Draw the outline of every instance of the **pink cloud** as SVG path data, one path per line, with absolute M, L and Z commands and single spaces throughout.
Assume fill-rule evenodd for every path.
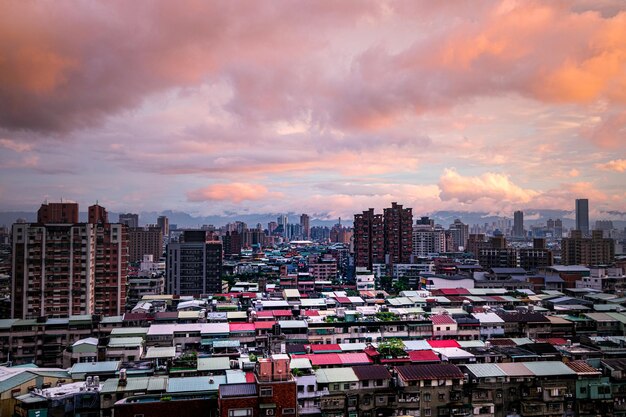
M 502 200 L 510 202 L 528 203 L 540 193 L 530 189 L 525 189 L 513 183 L 509 177 L 503 174 L 487 172 L 479 176 L 466 177 L 461 175 L 454 169 L 445 169 L 438 183 L 441 190 L 441 200 L 448 200 L 455 199 L 464 203 L 471 203 L 479 199 L 484 198 L 494 199 L 498 201 Z
M 240 203 L 246 200 L 256 200 L 278 198 L 284 197 L 282 193 L 269 191 L 265 185 L 245 183 L 224 183 L 222 184 L 213 184 L 206 187 L 188 192 L 187 195 L 188 200 L 192 202 L 215 201 L 225 201 L 235 203 Z
M 624 146 L 626 139 L 626 110 L 618 113 L 612 113 L 606 114 L 598 124 L 592 127 L 584 127 L 581 132 L 583 137 L 587 138 L 601 148 L 616 149 Z
M 26 143 L 21 143 L 14 140 L 8 139 L 0 139 L 0 146 L 18 153 L 27 152 L 33 150 L 33 145 Z
M 605 170 L 619 172 L 626 172 L 626 159 L 615 159 L 617 160 L 612 160 L 602 164 L 597 164 L 596 167 L 600 169 Z

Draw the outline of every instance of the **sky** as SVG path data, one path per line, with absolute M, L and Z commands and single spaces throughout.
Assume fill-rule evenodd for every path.
M 85 207 L 97 201 L 113 212 L 179 210 L 194 214 L 305 212 L 320 218 L 348 217 L 370 207 L 380 209 L 397 200 L 419 215 L 439 210 L 478 211 L 510 215 L 514 209 L 573 209 L 575 198 L 589 198 L 593 218 L 626 218 L 626 3 L 621 0 L 487 1 L 211 1 L 59 1 L 0 1 L 0 210 L 36 210 L 44 200 L 73 199 Z

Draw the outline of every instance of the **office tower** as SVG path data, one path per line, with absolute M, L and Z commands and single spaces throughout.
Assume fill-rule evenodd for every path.
M 168 217 L 164 216 L 159 216 L 157 220 L 157 224 L 161 229 L 162 235 L 165 237 L 169 236 L 169 229 L 170 231 L 169 221 Z
M 379 214 L 374 214 L 374 209 L 370 208 L 368 211 L 364 211 L 360 214 L 355 214 L 354 219 L 354 245 L 355 267 L 365 267 L 372 271 L 372 264 L 385 262 L 384 234 L 383 215 Z
M 435 227 L 434 219 L 431 219 L 427 216 L 423 216 L 419 218 L 421 219 L 416 220 L 416 225 L 427 226 Z
M 277 228 L 278 227 L 278 223 L 273 221 L 269 222 L 268 223 L 268 231 L 269 235 L 272 235 Z
M 388 257 L 387 264 L 406 263 L 410 263 L 412 250 L 413 220 L 411 208 L 405 208 L 401 205 L 393 201 L 392 207 L 384 209 L 385 255 Z
M 447 249 L 454 252 L 466 247 L 469 236 L 469 226 L 463 223 L 459 219 L 455 219 L 455 221 L 450 226 L 448 230 L 451 241 L 451 245 L 448 245 Z
M 515 237 L 524 237 L 525 233 L 524 232 L 524 225 L 523 221 L 524 215 L 523 211 L 515 211 L 514 214 L 514 220 L 513 231 L 512 235 Z
M 50 221 L 33 224 L 25 223 L 13 224 L 13 259 L 12 288 L 13 300 L 10 314 L 15 318 L 33 318 L 45 315 L 55 317 L 66 317 L 70 315 L 86 314 L 118 315 L 123 313 L 125 306 L 125 293 L 127 273 L 127 236 L 121 224 L 97 223 L 63 223 L 59 220 L 76 220 L 79 206 L 71 202 L 72 206 L 61 207 L 44 204 L 39 210 L 39 219 Z M 99 214 L 95 219 L 107 218 L 105 208 L 92 206 L 90 212 Z
M 37 222 L 43 224 L 59 223 L 60 224 L 71 224 L 78 223 L 79 219 L 79 213 L 78 204 L 74 202 L 51 203 L 45 202 L 38 211 L 37 218 Z
M 595 230 L 609 231 L 614 229 L 613 221 L 609 220 L 597 220 L 595 223 Z
M 603 237 L 603 232 L 600 230 L 594 230 L 591 237 L 584 237 L 582 231 L 578 230 L 572 230 L 569 238 L 563 238 L 561 242 L 561 263 L 564 265 L 575 265 L 598 266 L 610 264 L 614 262 L 615 250 L 615 244 L 613 239 Z
M 135 228 L 128 228 L 129 254 L 129 262 L 140 262 L 144 257 L 144 255 L 151 255 L 157 261 L 163 256 L 163 236 L 161 227 L 153 225 L 143 227 Z
M 222 292 L 221 279 L 221 271 L 223 255 L 222 244 L 216 241 L 206 242 L 206 231 L 192 230 L 184 231 L 179 242 L 171 243 L 167 247 L 166 270 L 166 277 L 168 293 L 179 295 L 190 295 L 213 294 Z
M 129 227 L 135 228 L 139 226 L 138 215 L 139 214 L 127 213 L 125 214 L 119 214 L 119 218 L 118 222 L 122 224 L 124 224 Z
M 588 199 L 576 199 L 575 203 L 576 213 L 576 230 L 581 230 L 583 237 L 589 237 L 589 204 Z
M 302 228 L 302 230 L 303 238 L 306 240 L 310 239 L 310 219 L 309 215 L 303 213 L 300 217 L 300 224 Z
M 279 215 L 277 219 L 278 227 L 283 229 L 282 230 L 282 235 L 287 239 L 291 237 L 289 234 L 288 221 L 288 216 L 286 215 Z
M 561 238 L 563 234 L 563 230 L 562 221 L 561 219 L 556 219 L 554 225 L 554 237 L 559 238 Z

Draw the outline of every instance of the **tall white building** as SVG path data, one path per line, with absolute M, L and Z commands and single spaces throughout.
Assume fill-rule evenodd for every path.
M 445 230 L 440 226 L 436 226 L 419 224 L 413 227 L 413 246 L 412 255 L 415 257 L 426 257 L 432 253 L 441 253 L 446 252 L 446 247 Z

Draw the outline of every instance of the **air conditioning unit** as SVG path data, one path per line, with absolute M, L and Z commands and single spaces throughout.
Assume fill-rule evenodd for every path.
M 537 387 L 537 393 L 541 393 L 542 391 L 542 387 Z
M 271 409 L 266 409 L 266 411 L 265 415 L 268 416 L 273 416 L 275 414 L 275 410 L 270 408 Z

